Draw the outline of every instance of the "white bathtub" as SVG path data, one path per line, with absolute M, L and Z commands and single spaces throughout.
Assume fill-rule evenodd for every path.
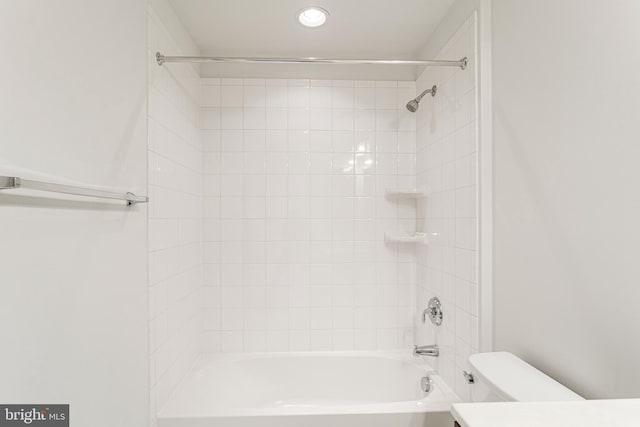
M 330 353 L 278 353 L 210 356 L 202 357 L 158 414 L 158 427 L 359 427 L 451 427 L 454 421 L 449 414 L 451 404 L 458 399 L 432 370 L 425 360 L 411 356 L 408 351 L 404 353 L 344 352 Z M 420 379 L 429 374 L 434 385 L 431 392 L 425 394 L 420 387 Z

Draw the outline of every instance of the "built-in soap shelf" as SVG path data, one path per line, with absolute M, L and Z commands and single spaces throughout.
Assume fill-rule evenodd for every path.
M 393 243 L 419 243 L 428 244 L 426 233 L 418 232 L 411 234 L 407 233 L 393 232 L 385 232 L 384 237 L 386 242 Z
M 418 200 L 427 197 L 427 193 L 424 189 L 416 188 L 393 188 L 385 190 L 385 197 L 390 200 L 403 201 L 414 201 L 416 206 L 416 232 L 412 233 L 406 232 L 389 231 L 384 233 L 385 242 L 392 243 L 417 243 L 428 244 L 427 235 L 421 231 L 421 226 L 418 222 L 419 217 L 418 212 L 419 206 L 423 205 L 422 203 L 418 203 Z
M 389 189 L 385 191 L 385 196 L 389 198 L 412 198 L 414 199 L 426 197 L 427 195 L 425 191 L 421 189 L 411 188 L 397 188 L 393 189 Z

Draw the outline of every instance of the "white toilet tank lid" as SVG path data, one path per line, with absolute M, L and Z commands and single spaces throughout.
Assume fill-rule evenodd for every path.
M 556 381 L 511 353 L 507 352 L 476 353 L 469 357 L 469 362 L 473 370 L 473 374 L 478 376 L 498 393 L 511 400 L 524 402 L 531 401 L 567 401 L 584 400 L 582 397 Z

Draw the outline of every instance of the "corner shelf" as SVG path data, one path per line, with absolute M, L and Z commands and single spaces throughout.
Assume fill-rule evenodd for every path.
M 417 243 L 428 244 L 427 235 L 423 231 L 418 221 L 419 216 L 418 211 L 424 203 L 418 203 L 420 199 L 426 198 L 427 194 L 425 190 L 417 188 L 390 188 L 385 191 L 385 197 L 394 200 L 398 203 L 405 200 L 412 201 L 416 210 L 416 222 L 415 226 L 416 232 L 412 233 L 399 231 L 384 232 L 384 241 L 388 243 Z
M 385 232 L 384 237 L 386 242 L 401 243 L 419 243 L 428 244 L 427 238 L 426 234 L 421 232 L 417 232 L 413 234 L 403 233 L 399 233 Z
M 412 199 L 423 198 L 427 196 L 426 192 L 424 190 L 413 188 L 396 188 L 392 189 L 385 190 L 385 196 L 389 198 L 405 198 Z

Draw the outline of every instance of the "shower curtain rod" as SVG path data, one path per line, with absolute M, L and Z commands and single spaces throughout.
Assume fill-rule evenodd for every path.
M 157 62 L 160 66 L 167 62 L 211 63 L 260 63 L 283 64 L 341 64 L 356 65 L 360 64 L 377 65 L 411 65 L 434 66 L 451 66 L 458 67 L 464 70 L 468 63 L 467 57 L 457 60 L 408 60 L 354 59 L 305 58 L 271 58 L 249 57 L 221 57 L 199 56 L 165 56 L 159 52 L 155 54 Z

